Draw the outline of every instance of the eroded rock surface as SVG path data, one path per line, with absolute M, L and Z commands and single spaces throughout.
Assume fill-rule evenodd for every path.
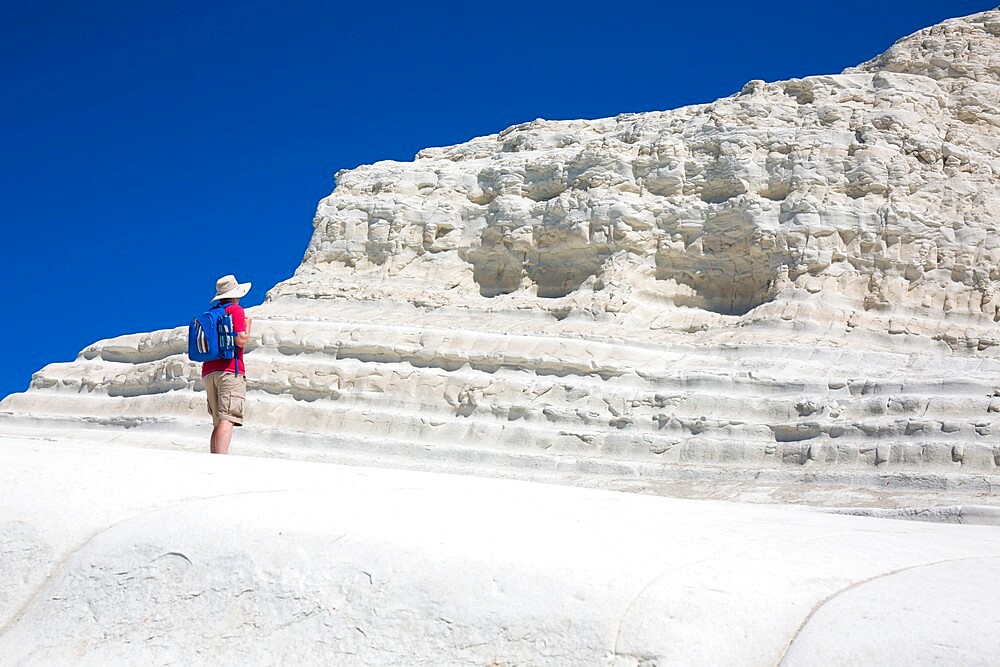
M 389 287 L 393 299 L 428 305 L 453 304 L 483 308 L 471 295 L 513 295 L 509 301 L 552 312 L 631 313 L 653 303 L 658 316 L 678 305 L 705 311 L 705 323 L 718 323 L 710 314 L 746 316 L 752 321 L 780 318 L 889 332 L 901 327 L 960 346 L 994 347 L 1000 302 L 996 298 L 1000 241 L 997 232 L 1000 107 L 996 11 L 944 23 L 902 40 L 883 56 L 845 73 L 772 83 L 751 80 L 740 93 L 706 105 L 592 121 L 531 122 L 457 146 L 422 151 L 413 163 L 381 163 L 338 174 L 338 189 L 318 206 L 315 233 L 297 276 L 273 289 L 271 297 L 333 295 L 380 299 Z
M 752 80 L 738 93 L 710 104 L 598 120 L 534 121 L 456 146 L 424 150 L 410 163 L 382 162 L 337 174 L 337 189 L 318 205 L 314 234 L 296 275 L 272 288 L 266 303 L 254 310 L 256 339 L 250 357 L 250 417 L 234 448 L 258 453 L 398 463 L 419 460 L 496 470 L 518 467 L 652 479 L 672 475 L 673 464 L 742 470 L 855 471 L 862 474 L 900 473 L 933 489 L 957 485 L 990 495 L 1000 463 L 1000 220 L 1000 10 L 944 22 L 903 39 L 881 56 L 843 73 L 770 83 Z M 50 365 L 36 375 L 29 392 L 4 399 L 0 429 L 15 432 L 66 428 L 102 441 L 140 432 L 164 446 L 201 447 L 206 428 L 198 368 L 186 360 L 181 328 L 102 341 L 84 350 L 75 363 Z

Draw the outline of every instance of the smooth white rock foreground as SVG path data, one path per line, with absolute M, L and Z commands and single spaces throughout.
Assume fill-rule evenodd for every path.
M 529 483 L 246 457 L 230 457 L 36 440 L 0 439 L 0 664 L 309 664 L 558 665 L 991 664 L 1000 653 L 1000 626 L 995 597 L 1000 587 L 1000 527 L 932 524 L 835 515 L 799 508 L 682 500 Z

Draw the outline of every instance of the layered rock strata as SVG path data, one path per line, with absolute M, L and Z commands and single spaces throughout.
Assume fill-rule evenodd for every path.
M 590 121 L 534 121 L 459 145 L 422 151 L 411 163 L 382 162 L 337 174 L 337 189 L 318 206 L 313 237 L 298 270 L 253 311 L 258 338 L 250 348 L 249 424 L 236 439 L 243 451 L 344 460 L 427 461 L 499 471 L 522 465 L 568 476 L 598 471 L 636 479 L 676 476 L 677 466 L 722 467 L 726 470 L 843 471 L 867 475 L 898 473 L 937 487 L 960 486 L 991 494 L 1000 460 L 1000 176 L 1000 10 L 944 22 L 901 40 L 883 55 L 843 73 L 771 83 L 751 81 L 738 93 L 710 104 Z M 206 426 L 198 368 L 186 360 L 183 328 L 100 341 L 84 350 L 74 363 L 50 365 L 35 375 L 29 391 L 3 400 L 0 430 L 18 432 L 66 428 L 99 440 L 126 438 L 140 430 L 165 446 L 201 446 Z

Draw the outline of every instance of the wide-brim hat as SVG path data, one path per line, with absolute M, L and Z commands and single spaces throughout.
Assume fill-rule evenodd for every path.
M 216 294 L 211 301 L 233 298 L 239 298 L 245 296 L 251 288 L 252 282 L 239 283 L 234 275 L 229 274 L 219 279 L 216 284 Z

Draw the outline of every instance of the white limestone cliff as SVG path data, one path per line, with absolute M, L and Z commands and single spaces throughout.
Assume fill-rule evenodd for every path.
M 457 146 L 423 150 L 412 163 L 380 163 L 337 174 L 337 189 L 319 204 L 314 234 L 300 268 L 253 310 L 248 424 L 235 435 L 232 451 L 306 461 L 204 455 L 209 424 L 197 365 L 187 360 L 184 327 L 94 342 L 72 363 L 45 366 L 28 390 L 0 401 L 0 664 L 477 664 L 606 665 L 992 664 L 1000 648 L 995 602 L 1000 564 L 1000 378 L 998 204 L 1000 200 L 1000 9 L 935 25 L 900 41 L 882 56 L 843 73 L 775 83 L 750 82 L 740 93 L 710 104 L 604 120 L 529 123 Z M 327 465 L 316 460 L 512 477 L 677 496 L 827 505 L 833 510 L 710 502 L 408 471 Z
M 752 81 L 738 94 L 707 105 L 593 121 L 535 121 L 457 146 L 422 151 L 413 163 L 381 163 L 338 174 L 338 189 L 318 206 L 313 237 L 297 275 L 271 291 L 273 300 L 289 296 L 403 300 L 425 307 L 456 305 L 485 310 L 524 307 L 556 314 L 617 315 L 641 328 L 686 317 L 710 327 L 731 323 L 715 315 L 744 316 L 742 324 L 781 321 L 803 322 L 838 339 L 849 329 L 920 334 L 958 349 L 996 347 L 1000 304 L 995 297 L 1000 240 L 997 235 L 1000 105 L 996 11 L 944 23 L 900 41 L 887 54 L 843 74 L 772 83 Z
M 812 501 L 825 484 L 872 489 L 916 484 L 927 491 L 990 495 L 1000 479 L 1000 233 L 1000 10 L 942 22 L 901 40 L 882 56 L 843 73 L 770 83 L 752 80 L 739 93 L 705 105 L 598 120 L 534 121 L 455 146 L 422 150 L 412 163 L 382 162 L 339 173 L 335 191 L 318 205 L 313 236 L 298 270 L 253 311 L 257 338 L 250 348 L 249 424 L 235 437 L 234 452 L 575 479 L 592 476 L 629 488 L 778 499 L 786 496 L 750 483 L 764 473 L 779 482 L 809 479 Z M 185 358 L 185 330 L 181 328 L 99 341 L 72 363 L 49 365 L 34 376 L 30 390 L 0 402 L 0 432 L 60 431 L 103 442 L 136 436 L 164 447 L 204 449 L 206 422 L 198 368 Z M 742 480 L 746 486 L 704 485 L 701 480 Z

